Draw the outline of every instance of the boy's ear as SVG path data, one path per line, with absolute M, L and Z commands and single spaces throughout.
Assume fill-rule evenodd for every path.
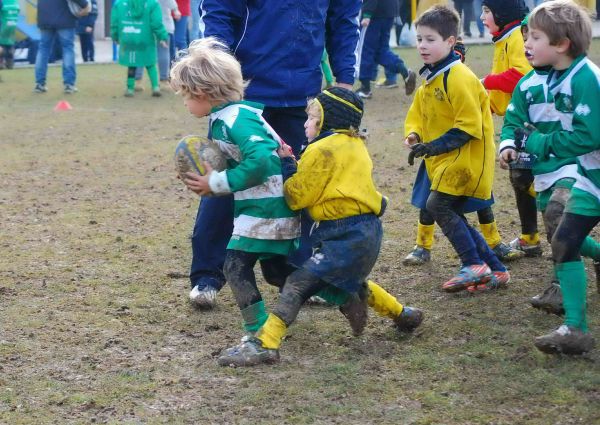
M 456 43 L 457 38 L 456 37 L 451 35 L 446 40 L 450 46 L 454 46 Z
M 566 38 L 565 37 L 556 44 L 556 48 L 557 52 L 563 54 L 568 52 L 570 47 L 571 43 L 570 39 Z

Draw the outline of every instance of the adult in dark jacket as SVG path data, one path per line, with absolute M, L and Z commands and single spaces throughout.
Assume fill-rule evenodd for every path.
M 322 80 L 320 61 L 325 46 L 337 85 L 351 89 L 354 81 L 355 51 L 359 35 L 358 18 L 361 0 L 317 0 L 309 2 L 302 0 L 203 0 L 200 5 L 201 25 L 205 36 L 215 36 L 226 43 L 241 63 L 244 79 L 249 81 L 244 98 L 265 104 L 263 117 L 298 155 L 305 141 L 304 124 L 307 118 L 305 110 L 307 100 L 320 92 Z M 225 283 L 222 271 L 226 246 L 232 232 L 233 204 L 231 197 L 202 198 L 192 237 L 193 256 L 190 277 L 192 288 L 190 299 L 201 307 L 213 307 L 217 293 Z M 300 251 L 290 260 L 299 265 L 310 255 L 310 247 Z M 303 222 L 303 233 L 309 231 Z
M 94 61 L 94 28 L 98 13 L 97 0 L 91 0 L 91 12 L 86 16 L 80 17 L 77 22 L 77 29 L 76 31 L 79 36 L 81 49 L 82 58 L 84 62 Z
M 47 92 L 46 81 L 48 63 L 53 42 L 57 36 L 61 45 L 63 57 L 62 64 L 64 91 L 68 94 L 77 92 L 75 85 L 76 77 L 74 46 L 75 29 L 77 24 L 77 17 L 71 14 L 66 0 L 38 0 L 38 26 L 41 33 L 41 37 L 36 58 L 35 71 L 36 84 L 34 90 L 37 94 Z M 90 9 L 89 0 L 73 0 L 88 13 Z
M 397 87 L 397 74 L 401 74 L 405 83 L 405 91 L 408 96 L 416 89 L 416 74 L 406 67 L 402 59 L 391 51 L 389 46 L 391 29 L 395 17 L 399 16 L 399 0 L 364 0 L 363 4 L 361 24 L 362 28 L 361 32 L 359 68 L 359 79 L 362 85 L 356 93 L 362 98 L 372 98 L 371 81 L 376 79 L 378 65 L 382 65 L 385 69 L 386 80 L 381 86 L 389 88 Z

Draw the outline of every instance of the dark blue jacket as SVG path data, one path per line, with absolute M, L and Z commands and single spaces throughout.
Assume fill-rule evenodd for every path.
M 362 11 L 363 17 L 376 18 L 394 18 L 399 16 L 400 10 L 400 4 L 399 0 L 363 0 L 363 6 Z
M 78 34 L 85 33 L 85 27 L 94 27 L 98 14 L 97 0 L 91 0 L 91 9 L 90 13 L 86 16 L 82 17 L 77 20 L 77 27 L 76 31 Z
M 322 79 L 320 60 L 325 46 L 328 52 L 330 63 L 337 82 L 350 84 L 354 82 L 355 53 L 359 35 L 358 17 L 360 12 L 361 0 L 201 0 L 200 13 L 204 27 L 204 36 L 215 36 L 227 44 L 241 63 L 244 78 L 250 81 L 245 97 L 249 100 L 260 102 L 270 107 L 305 106 L 309 97 L 313 97 L 320 92 Z
M 68 29 L 75 28 L 77 23 L 77 18 L 70 12 L 66 0 L 38 0 L 38 10 L 37 14 L 38 18 L 38 27 L 41 29 Z M 81 7 L 85 7 L 88 3 L 88 0 L 75 0 Z

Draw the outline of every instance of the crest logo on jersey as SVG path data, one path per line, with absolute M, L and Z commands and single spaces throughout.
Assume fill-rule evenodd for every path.
M 576 108 L 575 109 L 575 114 L 582 116 L 586 116 L 590 114 L 592 112 L 591 111 L 590 107 L 586 104 L 578 104 Z
M 442 101 L 446 100 L 443 92 L 440 88 L 435 88 L 434 92 L 434 96 L 437 100 Z

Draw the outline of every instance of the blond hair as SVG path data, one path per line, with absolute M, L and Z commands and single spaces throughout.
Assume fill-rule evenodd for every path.
M 171 86 L 177 94 L 193 97 L 203 94 L 212 101 L 223 103 L 242 100 L 246 84 L 243 80 L 240 63 L 229 53 L 226 45 L 213 37 L 209 37 L 192 41 L 187 50 L 186 54 L 176 62 L 170 72 Z
M 592 25 L 591 20 L 587 12 L 581 7 L 570 0 L 553 0 L 555 1 L 544 2 L 534 9 L 528 20 L 528 25 L 529 29 L 538 29 L 545 33 L 549 39 L 550 45 L 556 45 L 565 40 L 569 40 L 570 44 L 567 53 L 571 58 L 575 58 L 587 52 L 590 46 L 592 37 Z

